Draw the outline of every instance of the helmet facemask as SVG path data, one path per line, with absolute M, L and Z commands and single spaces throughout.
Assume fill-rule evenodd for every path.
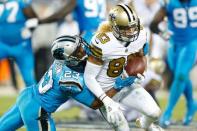
M 140 26 L 139 22 L 137 23 L 132 24 L 134 25 L 126 26 L 116 26 L 118 25 L 112 26 L 113 30 L 113 35 L 114 33 L 115 37 L 122 41 L 128 42 L 132 42 L 136 40 L 137 40 L 137 39 L 139 35 L 140 30 Z

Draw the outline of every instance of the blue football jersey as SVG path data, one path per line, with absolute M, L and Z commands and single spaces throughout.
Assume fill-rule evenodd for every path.
M 191 0 L 188 2 L 184 3 L 179 0 L 164 0 L 166 1 L 165 6 L 167 12 L 169 28 L 173 33 L 172 38 L 175 40 L 189 40 L 195 38 L 197 38 L 197 0 Z
M 15 44 L 19 43 L 22 39 L 22 28 L 23 28 L 25 23 L 27 19 L 24 14 L 23 11 L 24 8 L 28 7 L 31 3 L 33 1 L 29 0 L 9 0 L 5 3 L 0 3 L 0 40 L 8 44 Z
M 82 91 L 82 87 L 84 86 L 83 77 L 83 73 L 79 73 L 75 71 L 72 70 L 59 61 L 54 61 L 54 62 L 47 72 L 45 74 L 37 85 L 34 89 L 34 92 L 36 96 L 40 102 L 42 107 L 48 112 L 54 112 L 59 106 L 65 102 L 74 95 L 75 95 Z
M 74 14 L 76 21 L 78 21 L 79 25 L 79 27 L 80 31 L 91 30 L 96 30 L 101 21 L 105 18 L 106 10 L 106 1 L 104 0 L 77 0 L 77 5 L 75 9 Z

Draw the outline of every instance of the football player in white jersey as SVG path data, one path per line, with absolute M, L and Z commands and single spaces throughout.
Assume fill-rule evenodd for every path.
M 129 129 L 128 124 L 122 112 L 120 104 L 116 102 L 106 95 L 105 91 L 110 89 L 114 84 L 117 77 L 121 76 L 126 76 L 125 74 L 124 67 L 127 61 L 132 54 L 137 54 L 145 58 L 145 49 L 147 48 L 146 37 L 146 32 L 140 24 L 140 20 L 134 11 L 127 5 L 119 4 L 110 10 L 109 16 L 109 20 L 106 22 L 101 24 L 97 32 L 93 37 L 91 41 L 91 50 L 93 53 L 88 58 L 84 74 L 84 78 L 85 82 L 88 87 L 104 104 L 103 111 L 101 108 L 101 111 L 108 121 L 116 130 L 121 131 L 128 131 Z M 155 129 L 152 123 L 157 120 L 161 113 L 160 109 L 157 105 L 153 99 L 138 83 L 131 84 L 131 88 L 124 88 L 133 94 L 137 94 L 131 101 L 137 110 L 141 111 L 144 115 L 143 117 L 137 120 L 138 125 L 142 128 L 149 130 L 162 130 L 159 128 Z M 124 97 L 124 91 L 121 95 L 119 95 Z

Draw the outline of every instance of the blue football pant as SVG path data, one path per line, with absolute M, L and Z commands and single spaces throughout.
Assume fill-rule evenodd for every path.
M 168 51 L 168 61 L 170 68 L 173 73 L 174 76 L 170 90 L 170 93 L 167 107 L 164 113 L 165 117 L 170 118 L 174 107 L 176 104 L 182 93 L 184 93 L 185 96 L 187 101 L 187 106 L 189 110 L 193 104 L 192 86 L 190 78 L 190 76 L 189 74 L 195 63 L 197 52 L 197 39 L 195 39 L 191 41 L 185 41 L 188 42 L 184 45 L 182 44 L 181 46 L 181 42 L 177 42 L 172 44 Z
M 83 32 L 82 35 L 82 36 L 88 44 L 92 44 L 90 43 L 93 36 L 96 30 L 95 31 L 93 30 L 87 30 Z
M 14 46 L 11 46 L 7 44 L 0 41 L 1 48 L 0 49 L 0 60 L 6 58 L 13 58 L 18 66 L 22 76 L 26 85 L 27 86 L 31 86 L 29 85 L 35 84 L 34 66 L 34 58 L 31 45 L 31 41 L 30 39 L 22 42 L 21 43 Z
M 0 131 L 12 131 L 17 129 L 23 126 L 24 125 L 27 131 L 40 131 L 44 130 L 45 131 L 49 130 L 54 131 L 56 130 L 55 127 L 54 121 L 52 119 L 49 113 L 45 112 L 43 108 L 42 109 L 39 103 L 38 103 L 34 97 L 35 97 L 33 94 L 33 89 L 32 87 L 28 87 L 23 91 L 17 99 L 17 101 L 15 105 L 6 113 L 0 118 Z

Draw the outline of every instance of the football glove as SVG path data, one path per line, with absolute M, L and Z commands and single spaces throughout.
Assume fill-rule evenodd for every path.
M 134 76 L 130 76 L 125 78 L 119 77 L 117 78 L 115 82 L 114 88 L 118 91 L 120 91 L 122 88 L 130 86 L 135 80 L 136 79 L 138 78 Z
M 109 97 L 108 96 L 104 96 L 103 100 L 102 101 L 104 104 L 106 110 L 107 116 L 107 121 L 110 123 L 117 125 L 119 125 L 119 124 L 122 120 L 122 119 L 124 116 L 122 110 L 124 110 L 120 105 L 120 104 L 116 102 Z
M 141 84 L 145 79 L 145 78 L 144 74 L 142 74 L 138 73 L 136 79 L 134 81 L 135 84 Z

